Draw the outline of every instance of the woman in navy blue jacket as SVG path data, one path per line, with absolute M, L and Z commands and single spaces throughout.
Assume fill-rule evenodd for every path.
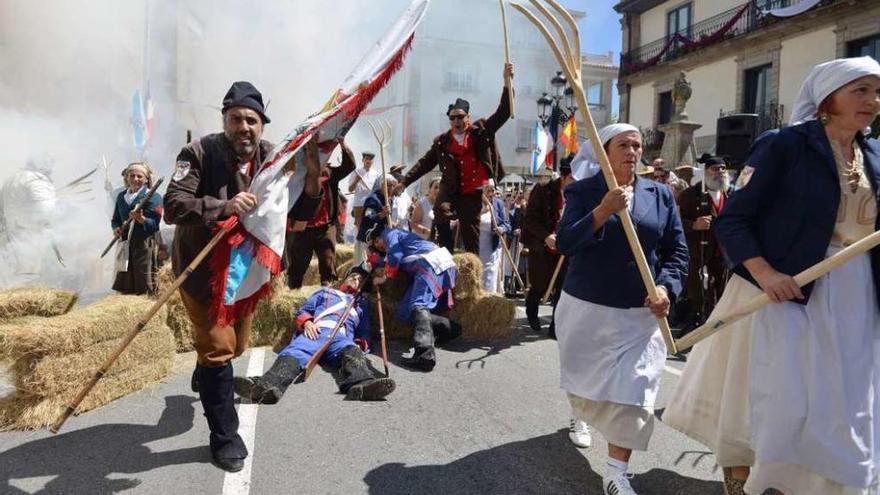
M 142 162 L 134 162 L 127 167 L 124 174 L 126 187 L 117 197 L 111 224 L 115 236 L 120 238 L 117 254 L 116 274 L 112 289 L 124 294 L 145 294 L 154 292 L 153 275 L 156 258 L 154 235 L 158 231 L 162 213 L 162 197 L 157 193 L 153 195 L 143 209 L 136 212 L 131 211 L 143 200 L 152 184 L 152 175 L 149 166 Z M 129 217 L 133 220 L 125 231 L 120 228 Z
M 637 128 L 627 124 L 616 124 L 602 129 L 599 133 L 619 186 L 610 192 L 601 174 L 575 182 L 565 189 L 565 210 L 557 231 L 557 248 L 569 258 L 569 265 L 556 311 L 556 330 L 560 352 L 561 383 L 577 416 L 604 436 L 608 442 L 610 475 L 602 479 L 605 493 L 633 494 L 627 475 L 628 461 L 633 450 L 646 450 L 653 430 L 653 408 L 667 352 L 656 318 L 667 316 L 671 299 L 680 293 L 688 268 L 688 253 L 681 222 L 671 191 L 667 186 L 635 176 L 635 167 L 642 155 L 642 137 Z M 629 209 L 660 296 L 657 301 L 649 301 L 618 215 L 625 208 Z
M 776 303 L 753 314 L 748 393 L 751 444 L 756 460 L 744 488 L 747 494 L 761 494 L 770 487 L 789 495 L 875 494 L 880 487 L 880 317 L 877 285 L 880 280 L 880 251 L 874 249 L 800 289 L 792 276 L 877 230 L 877 194 L 880 189 L 880 145 L 861 134 L 880 112 L 880 64 L 868 57 L 836 60 L 815 66 L 805 80 L 793 109 L 791 123 L 749 160 L 755 170 L 747 185 L 731 197 L 716 225 L 717 237 L 735 272 L 761 289 Z

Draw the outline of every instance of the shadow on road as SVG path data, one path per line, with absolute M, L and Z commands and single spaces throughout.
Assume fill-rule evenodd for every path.
M 453 493 L 461 495 L 475 494 L 555 494 L 602 495 L 601 477 L 592 470 L 588 462 L 569 442 L 566 428 L 554 433 L 477 452 L 447 464 L 422 466 L 407 466 L 401 463 L 387 463 L 372 470 L 363 477 L 371 495 L 388 495 L 422 493 Z M 642 495 L 704 495 L 721 494 L 721 483 L 688 478 L 667 470 L 655 469 L 633 478 L 633 487 Z
M 156 453 L 144 444 L 182 434 L 193 428 L 195 397 L 177 395 L 165 398 L 166 406 L 157 425 L 109 424 L 95 426 L 33 441 L 3 452 L 0 456 L 0 493 L 19 494 L 27 493 L 12 487 L 10 480 L 17 479 L 54 476 L 39 493 L 58 493 L 109 494 L 136 487 L 142 482 L 136 478 L 110 478 L 109 475 L 118 473 L 129 474 L 139 473 L 169 465 L 210 462 L 210 456 L 205 446 Z

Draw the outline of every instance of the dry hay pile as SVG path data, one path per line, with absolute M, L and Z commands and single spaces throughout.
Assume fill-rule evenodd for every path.
M 11 373 L 16 392 L 0 400 L 0 429 L 35 429 L 51 424 L 115 348 L 153 301 L 145 297 L 113 295 L 88 306 L 54 318 L 21 320 L 13 324 L 4 325 L 7 338 L 0 344 L 0 356 L 12 362 Z M 174 363 L 175 341 L 165 322 L 167 315 L 162 309 L 133 341 L 80 405 L 78 412 L 91 410 L 158 381 L 167 375 Z
M 354 249 L 353 245 L 349 244 L 336 244 L 336 264 L 338 277 L 342 278 L 345 273 L 341 266 L 347 264 L 349 265 L 353 257 Z M 321 281 L 316 257 L 313 257 L 304 276 L 303 281 L 303 286 L 316 285 L 320 285 Z
M 310 294 L 319 288 L 318 286 L 305 286 L 299 289 L 292 290 L 285 287 L 275 288 L 271 299 L 265 299 L 259 302 L 254 316 L 252 332 L 249 345 L 253 347 L 257 346 L 272 345 L 278 351 L 288 344 L 295 329 L 294 315 Z
M 193 350 L 193 327 L 182 301 L 179 291 L 175 291 L 173 295 L 169 298 L 165 305 L 167 309 L 167 315 L 166 324 L 171 330 L 174 336 L 176 344 L 177 352 L 188 352 Z M 163 294 L 173 283 L 175 279 L 170 262 L 164 264 L 158 272 L 156 279 L 156 291 L 157 295 Z
M 0 291 L 0 324 L 8 322 L 16 318 L 27 316 L 53 317 L 65 314 L 71 310 L 78 298 L 75 292 L 61 289 L 38 287 L 24 287 L 4 290 Z
M 511 337 L 515 316 L 515 304 L 499 295 L 484 293 L 481 287 L 482 265 L 478 257 L 469 253 L 460 253 L 453 256 L 458 269 L 454 293 L 455 305 L 449 317 L 463 325 L 463 339 L 473 340 L 502 339 Z M 395 317 L 398 307 L 398 302 L 403 296 L 409 284 L 408 276 L 403 272 L 399 272 L 398 277 L 385 283 L 381 287 L 386 338 L 390 339 L 411 340 L 413 331 L 411 324 L 399 322 Z M 369 298 L 373 306 L 372 319 L 375 337 L 379 335 L 378 313 L 374 291 Z

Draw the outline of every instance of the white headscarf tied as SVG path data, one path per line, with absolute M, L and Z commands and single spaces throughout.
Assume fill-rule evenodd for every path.
M 591 141 L 587 140 L 581 147 L 579 151 L 573 160 L 571 165 L 573 177 L 577 180 L 591 177 L 599 173 L 601 169 L 598 158 L 593 148 Z M 603 146 L 616 136 L 626 132 L 641 132 L 638 128 L 630 124 L 624 123 L 607 125 L 598 131 L 599 136 Z
M 818 108 L 824 99 L 841 87 L 859 78 L 871 75 L 880 76 L 880 63 L 868 56 L 837 59 L 814 66 L 803 82 L 794 104 L 790 120 L 790 125 L 795 125 L 815 119 Z

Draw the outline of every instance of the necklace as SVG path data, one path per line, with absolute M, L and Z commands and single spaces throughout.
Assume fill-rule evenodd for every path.
M 851 192 L 856 192 L 860 184 L 863 172 L 861 169 L 860 151 L 855 143 L 853 143 L 853 160 L 847 161 L 837 143 L 832 141 L 832 146 L 840 175 L 845 178 L 846 182 Z

